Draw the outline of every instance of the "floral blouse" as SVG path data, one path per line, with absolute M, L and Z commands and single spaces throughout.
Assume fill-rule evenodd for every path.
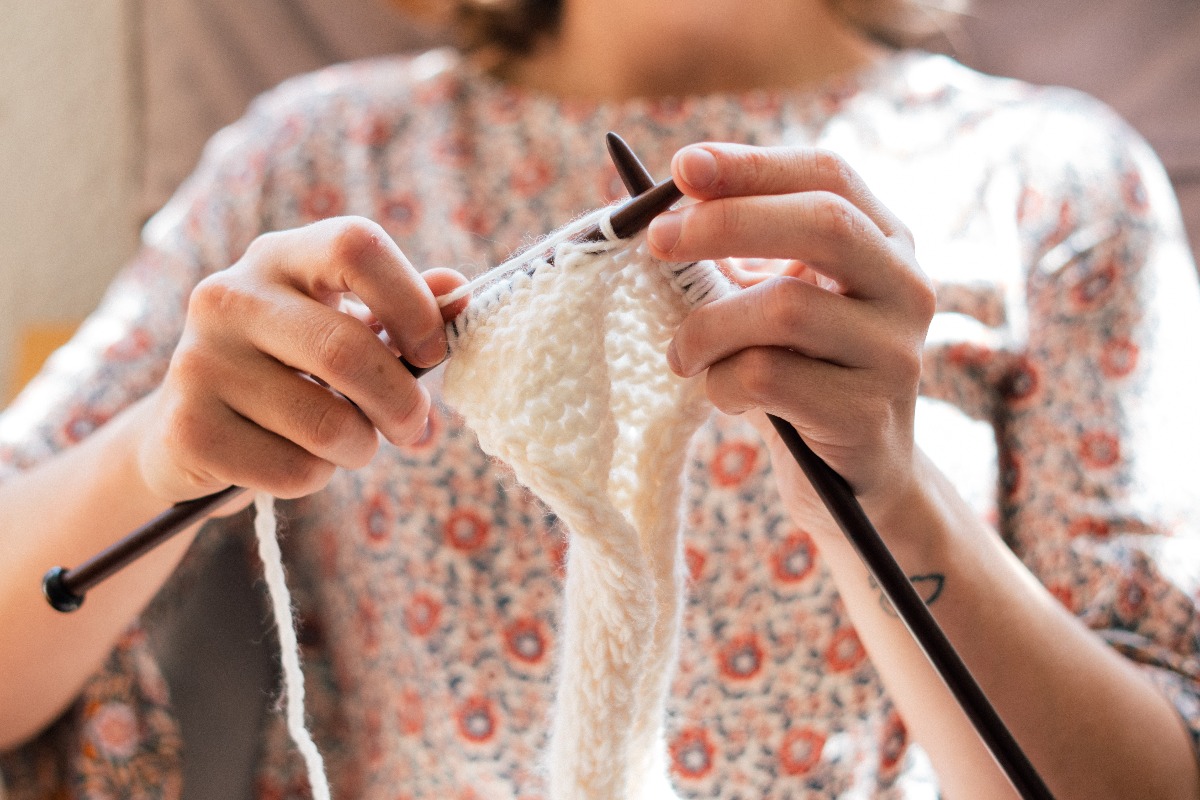
M 937 284 L 939 312 L 929 332 L 917 440 L 1061 602 L 1155 679 L 1200 742 L 1197 508 L 1189 457 L 1200 450 L 1200 417 L 1192 409 L 1200 304 L 1176 209 L 1162 170 L 1146 146 L 1106 109 L 1083 95 L 981 76 L 943 57 L 905 51 L 821 88 L 607 104 L 558 100 L 497 83 L 447 51 L 334 67 L 284 84 L 212 141 L 197 172 L 145 230 L 143 248 L 81 331 L 0 419 L 0 481 L 78 441 L 159 382 L 181 331 L 189 292 L 201 278 L 234 262 L 256 235 L 344 213 L 371 217 L 388 230 L 415 265 L 479 270 L 579 213 L 625 194 L 602 145 L 606 130 L 621 132 L 660 176 L 678 147 L 699 140 L 816 146 L 837 150 L 915 233 L 920 263 Z M 539 761 L 547 733 L 565 538 L 554 518 L 499 465 L 482 455 L 471 432 L 439 404 L 424 439 L 405 448 L 384 445 L 370 466 L 338 473 L 325 491 L 280 506 L 286 518 L 285 558 L 300 622 L 310 722 L 339 798 L 544 798 Z M 691 579 L 668 721 L 669 766 L 678 793 L 685 798 L 936 797 L 936 777 L 877 678 L 810 536 L 791 522 L 779 502 L 764 448 L 745 422 L 714 413 L 695 439 L 688 460 L 686 555 Z M 221 540 L 249 536 L 243 517 L 210 524 L 146 618 L 130 630 L 72 708 L 38 738 L 0 758 L 10 797 L 179 797 L 187 751 L 151 639 Z M 275 709 L 255 735 L 255 793 L 266 798 L 306 794 L 305 777 Z

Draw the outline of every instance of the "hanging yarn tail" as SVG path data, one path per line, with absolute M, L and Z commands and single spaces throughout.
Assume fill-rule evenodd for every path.
M 270 494 L 258 493 L 255 498 L 255 532 L 278 634 L 283 672 L 287 727 L 304 760 L 313 796 L 317 800 L 330 800 L 331 793 L 322 757 L 305 724 L 304 693 L 304 682 L 290 594 L 285 581 L 281 552 L 277 537 L 274 499 Z

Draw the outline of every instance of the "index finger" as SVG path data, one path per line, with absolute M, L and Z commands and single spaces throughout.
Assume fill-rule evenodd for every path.
M 365 218 L 346 217 L 326 219 L 289 234 L 298 237 L 285 252 L 276 252 L 269 260 L 272 269 L 287 282 L 313 298 L 334 306 L 342 293 L 353 292 L 369 308 L 404 357 L 416 366 L 434 366 L 446 356 L 446 341 L 442 313 L 428 284 L 381 227 Z M 260 238 L 267 248 L 272 246 L 270 236 Z
M 672 163 L 672 174 L 679 188 L 689 196 L 702 200 L 741 196 L 778 195 L 812 191 L 830 192 L 841 196 L 861 211 L 888 237 L 909 238 L 908 229 L 873 194 L 862 179 L 844 159 L 827 149 L 797 147 L 760 147 L 723 143 L 701 143 L 683 148 L 675 154 Z

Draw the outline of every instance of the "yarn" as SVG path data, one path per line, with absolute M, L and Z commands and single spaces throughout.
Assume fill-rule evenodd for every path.
M 483 451 L 510 464 L 519 480 L 535 492 L 566 525 L 570 531 L 555 703 L 545 764 L 550 797 L 554 800 L 669 800 L 676 797 L 667 776 L 664 729 L 666 700 L 677 653 L 685 576 L 680 537 L 683 465 L 688 441 L 709 410 L 698 378 L 680 379 L 666 368 L 665 349 L 688 310 L 725 293 L 730 285 L 712 262 L 669 264 L 650 257 L 643 235 L 620 241 L 613 232 L 608 208 L 580 219 L 439 301 L 444 305 L 470 294 L 470 305 L 446 327 L 451 356 L 445 373 L 444 396 L 476 433 Z M 331 796 L 323 762 L 304 721 L 304 687 L 296 633 L 276 535 L 273 499 L 261 493 L 256 499 L 256 535 L 279 635 L 289 733 L 302 754 L 315 799 L 326 800 Z M 598 224 L 607 239 L 583 244 L 571 240 L 592 224 Z
M 682 380 L 666 369 L 665 348 L 688 310 L 721 294 L 729 286 L 713 263 L 667 264 L 651 258 L 642 235 L 622 242 L 610 234 L 607 241 L 580 244 L 562 236 L 552 263 L 540 258 L 477 292 L 468 308 L 448 328 L 451 355 L 445 375 L 444 395 L 476 433 L 482 450 L 510 464 L 518 478 L 550 507 L 570 531 L 555 704 L 546 763 L 550 796 L 556 800 L 626 798 L 645 800 L 675 797 L 667 778 L 664 730 L 665 705 L 676 654 L 685 580 L 680 538 L 682 475 L 687 442 L 709 410 L 698 378 Z M 577 233 L 590 219 L 569 227 Z
M 258 493 L 255 498 L 255 532 L 278 634 L 283 672 L 287 727 L 290 735 L 303 757 L 313 796 L 317 800 L 330 800 L 330 789 L 322 758 L 305 724 L 304 697 L 304 680 L 300 662 L 298 642 L 292 610 L 291 597 L 286 584 L 280 549 L 277 538 L 274 498 L 268 494 Z

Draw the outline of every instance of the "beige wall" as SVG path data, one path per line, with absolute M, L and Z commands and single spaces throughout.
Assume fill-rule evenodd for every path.
M 135 247 L 137 223 L 133 204 L 136 181 L 135 86 L 131 61 L 135 0 L 0 0 L 0 187 L 0 402 L 9 392 L 18 332 L 33 322 L 80 319 L 94 306 L 109 278 Z

